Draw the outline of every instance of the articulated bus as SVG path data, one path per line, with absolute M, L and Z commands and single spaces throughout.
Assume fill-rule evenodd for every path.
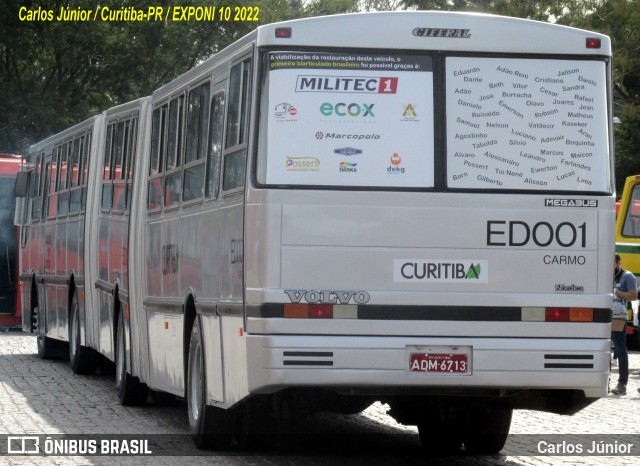
M 21 323 L 21 308 L 17 291 L 19 274 L 18 270 L 19 260 L 18 246 L 19 240 L 19 231 L 14 224 L 14 192 L 16 176 L 19 171 L 22 157 L 18 155 L 0 153 L 0 197 L 3 201 L 0 207 L 0 327 L 19 327 Z
M 197 446 L 252 445 L 287 415 L 329 410 L 354 414 L 376 401 L 388 403 L 397 421 L 417 426 L 423 445 L 443 451 L 499 452 L 507 439 L 513 408 L 573 414 L 606 394 L 609 374 L 614 208 L 611 109 L 611 45 L 605 35 L 546 23 L 487 15 L 435 12 L 389 12 L 317 17 L 262 26 L 149 96 L 109 110 L 31 147 L 17 195 L 25 196 L 19 216 L 24 227 L 21 269 L 24 329 L 37 335 L 40 356 L 47 357 L 67 348 L 74 372 L 91 373 L 100 357 L 115 362 L 117 391 L 122 404 L 143 403 L 151 390 L 186 398 L 191 431 Z

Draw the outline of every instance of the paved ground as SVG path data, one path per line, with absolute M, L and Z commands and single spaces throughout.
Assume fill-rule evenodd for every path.
M 31 456 L 0 456 L 0 462 L 15 465 L 113 465 L 128 464 L 313 465 L 440 464 L 517 466 L 521 465 L 594 464 L 620 465 L 640 463 L 639 456 L 521 456 L 525 450 L 535 448 L 541 441 L 549 453 L 562 452 L 566 453 L 578 443 L 589 448 L 592 441 L 610 448 L 632 442 L 638 455 L 640 448 L 640 376 L 631 375 L 627 396 L 610 396 L 600 400 L 576 415 L 568 417 L 528 411 L 515 411 L 510 438 L 501 455 L 487 457 L 425 458 L 421 450 L 416 429 L 398 424 L 385 414 L 387 406 L 377 403 L 360 415 L 344 416 L 323 414 L 287 425 L 287 433 L 270 451 L 215 453 L 200 457 L 187 435 L 186 406 L 177 401 L 160 403 L 143 407 L 124 407 L 119 404 L 115 391 L 113 377 L 104 375 L 80 376 L 73 374 L 66 361 L 43 361 L 37 358 L 35 337 L 18 332 L 0 333 L 0 434 L 21 435 L 50 435 L 59 440 L 58 434 L 72 434 L 127 435 L 156 434 L 151 439 L 151 447 L 159 446 L 164 451 L 171 446 L 182 449 L 184 457 Z M 633 352 L 630 365 L 632 372 L 640 370 L 640 353 Z M 618 379 L 615 366 L 612 380 Z M 0 451 L 5 451 L 8 445 L 0 445 Z M 0 435 L 0 442 L 7 441 Z

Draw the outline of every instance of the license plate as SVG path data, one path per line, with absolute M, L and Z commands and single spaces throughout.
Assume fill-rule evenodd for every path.
M 426 346 L 422 347 L 413 347 L 407 348 L 408 360 L 408 371 L 412 373 L 434 374 L 441 375 L 467 375 L 471 374 L 471 347 L 445 346 Z

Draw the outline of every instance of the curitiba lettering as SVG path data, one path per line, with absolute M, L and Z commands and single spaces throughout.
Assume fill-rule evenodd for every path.
M 291 302 L 296 304 L 301 303 L 303 299 L 308 303 L 315 304 L 319 303 L 328 304 L 347 304 L 351 302 L 362 304 L 369 302 L 370 296 L 368 292 L 364 291 L 348 291 L 326 290 L 284 290 Z
M 482 271 L 481 262 L 474 263 L 473 261 L 469 263 L 455 262 L 447 262 L 441 261 L 435 262 L 425 261 L 427 262 L 420 261 L 418 262 L 405 262 L 400 267 L 400 274 L 403 279 L 408 280 L 424 280 L 447 281 L 470 280 L 480 280 Z

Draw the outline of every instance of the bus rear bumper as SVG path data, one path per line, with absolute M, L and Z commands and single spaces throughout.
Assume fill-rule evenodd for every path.
M 607 396 L 610 361 L 610 341 L 606 339 L 556 339 L 419 337 L 341 336 L 282 336 L 248 335 L 248 372 L 249 392 L 256 394 L 274 393 L 289 387 L 382 387 L 401 390 L 422 387 L 432 389 L 440 387 L 487 388 L 506 390 L 542 389 L 547 390 L 582 390 L 586 398 Z M 409 370 L 411 354 L 434 351 L 439 353 L 449 351 L 469 351 L 469 373 L 427 372 Z

